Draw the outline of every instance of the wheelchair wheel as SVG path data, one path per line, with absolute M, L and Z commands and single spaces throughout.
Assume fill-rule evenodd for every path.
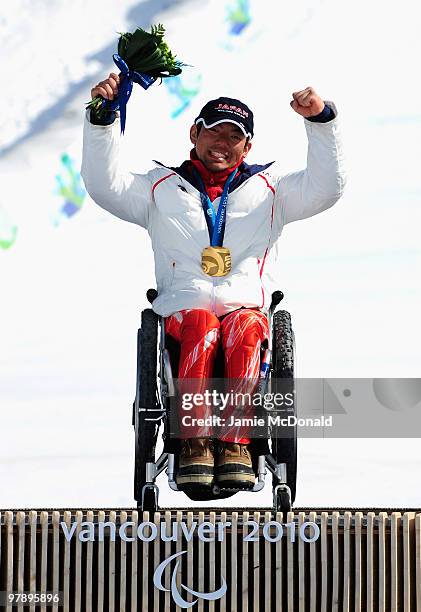
M 148 413 L 148 409 L 160 408 L 157 393 L 157 339 L 158 317 L 152 309 L 145 309 L 141 315 L 141 326 L 138 331 L 137 346 L 137 363 L 136 396 L 134 404 L 135 452 L 134 487 L 134 498 L 142 507 L 142 490 L 147 481 L 146 465 L 149 461 L 155 463 L 155 450 L 158 430 L 160 421 L 158 412 L 152 411 Z M 156 510 L 157 503 L 156 496 L 150 494 L 149 489 L 144 496 L 142 510 Z
M 282 391 L 294 393 L 294 336 L 291 324 L 291 318 L 289 312 L 281 310 L 275 313 L 273 317 L 272 371 L 271 375 L 276 387 L 276 379 L 281 379 Z M 276 427 L 271 437 L 272 453 L 276 463 L 285 463 L 287 467 L 287 485 L 291 491 L 291 503 L 295 501 L 296 491 L 297 465 L 297 435 L 296 426 L 291 426 L 279 438 L 276 434 Z M 285 494 L 282 490 L 278 503 L 284 511 L 286 505 Z M 295 400 L 294 404 L 285 410 L 285 416 L 295 415 Z M 280 483 L 273 475 L 273 490 Z
M 274 490 L 274 500 L 273 507 L 275 512 L 281 512 L 285 514 L 292 510 L 292 503 L 291 498 L 289 492 L 287 488 L 283 488 L 283 485 L 277 485 Z

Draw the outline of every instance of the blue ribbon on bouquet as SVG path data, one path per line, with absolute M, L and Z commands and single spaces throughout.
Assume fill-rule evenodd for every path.
M 132 92 L 133 87 L 133 83 L 137 83 L 142 86 L 145 90 L 151 86 L 155 81 L 156 79 L 146 74 L 129 69 L 125 61 L 116 53 L 113 57 L 114 62 L 120 71 L 120 82 L 118 90 L 118 97 L 114 100 L 103 100 L 102 106 L 113 111 L 120 110 L 120 115 L 121 133 L 124 134 L 126 119 L 126 106 Z

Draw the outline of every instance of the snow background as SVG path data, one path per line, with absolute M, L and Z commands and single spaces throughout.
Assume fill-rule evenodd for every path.
M 256 137 L 248 162 L 262 163 L 278 158 L 289 172 L 305 167 L 307 143 L 303 121 L 290 107 L 291 93 L 311 85 L 326 100 L 334 100 L 340 115 L 349 178 L 345 195 L 332 209 L 308 220 L 286 226 L 281 243 L 280 286 L 286 295 L 281 307 L 291 312 L 297 341 L 297 375 L 303 377 L 418 377 L 420 373 L 420 195 L 419 170 L 421 134 L 420 87 L 415 63 L 421 52 L 418 31 L 420 8 L 414 0 L 402 0 L 398 10 L 377 0 L 350 3 L 319 0 L 285 5 L 274 0 L 251 1 L 253 21 L 237 39 L 227 36 L 226 3 L 219 0 L 140 1 L 76 0 L 70 5 L 62 0 L 18 0 L 4 7 L 0 19 L 0 52 L 3 82 L 0 135 L 1 173 L 0 207 L 19 228 L 16 243 L 8 250 L 0 250 L 0 507 L 87 507 L 132 506 L 134 439 L 130 415 L 135 390 L 136 334 L 147 288 L 154 286 L 152 253 L 146 231 L 112 217 L 87 199 L 80 213 L 54 228 L 52 220 L 60 201 L 53 187 L 62 152 L 68 152 L 80 167 L 84 107 L 93 86 L 115 69 L 111 58 L 120 32 L 162 21 L 176 55 L 202 74 L 202 88 L 190 107 L 176 119 L 171 119 L 171 100 L 164 86 L 154 86 L 146 93 L 136 87 L 129 104 L 124 154 L 133 171 L 148 170 L 154 158 L 170 165 L 179 164 L 189 153 L 188 127 L 205 101 L 220 94 L 244 99 L 255 112 Z M 421 506 L 421 463 L 418 438 L 408 439 L 300 440 L 297 506 Z M 272 493 L 268 485 L 263 493 L 238 495 L 224 502 L 228 505 L 270 506 Z M 193 503 L 181 493 L 170 492 L 162 474 L 160 504 L 185 507 Z

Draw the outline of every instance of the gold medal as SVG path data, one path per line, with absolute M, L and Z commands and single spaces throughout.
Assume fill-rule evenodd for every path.
M 210 276 L 226 276 L 231 270 L 231 256 L 230 251 L 227 247 L 210 246 L 203 249 L 201 265 L 204 273 Z

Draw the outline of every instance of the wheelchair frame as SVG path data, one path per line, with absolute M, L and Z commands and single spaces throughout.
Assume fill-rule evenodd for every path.
M 149 309 L 142 311 L 142 326 L 138 331 L 136 395 L 133 407 L 133 424 L 135 431 L 135 461 L 134 494 L 138 507 L 143 510 L 156 511 L 158 507 L 159 488 L 155 483 L 157 477 L 166 469 L 170 488 L 175 491 L 182 491 L 194 500 L 216 499 L 229 497 L 242 490 L 257 492 L 264 488 L 267 469 L 272 475 L 273 499 L 273 511 L 290 512 L 295 497 L 296 479 L 297 446 L 296 427 L 293 428 L 293 435 L 288 438 L 282 438 L 282 444 L 277 436 L 266 439 L 254 461 L 257 481 L 253 487 L 248 489 L 222 488 L 214 484 L 210 492 L 193 494 L 178 487 L 175 477 L 177 464 L 175 444 L 164 438 L 164 449 L 158 458 L 154 460 L 156 443 L 160 423 L 164 422 L 164 434 L 168 434 L 169 428 L 168 410 L 169 398 L 175 396 L 175 388 L 170 353 L 166 345 L 166 336 L 163 318 Z M 274 311 L 284 296 L 282 291 L 275 291 L 272 295 L 272 300 L 268 313 L 269 332 L 268 347 L 271 352 L 270 368 L 264 384 L 266 391 L 275 369 L 278 377 L 290 379 L 293 386 L 295 341 L 288 311 Z M 155 340 L 146 339 L 146 322 L 145 312 L 153 323 L 159 327 L 159 386 L 155 375 L 154 394 L 148 375 L 142 383 L 141 379 L 145 374 L 145 361 L 149 356 L 147 352 L 158 339 L 158 332 Z M 151 304 L 157 296 L 156 289 L 149 289 L 146 295 Z M 157 349 L 156 345 L 147 365 L 152 372 Z M 278 334 L 285 346 L 280 350 Z M 272 440 L 272 450 L 267 446 L 268 439 Z M 295 415 L 295 400 L 292 410 Z M 148 348 L 147 341 L 152 344 Z M 274 357 L 277 362 L 274 367 Z M 149 444 L 151 448 L 144 448 Z

